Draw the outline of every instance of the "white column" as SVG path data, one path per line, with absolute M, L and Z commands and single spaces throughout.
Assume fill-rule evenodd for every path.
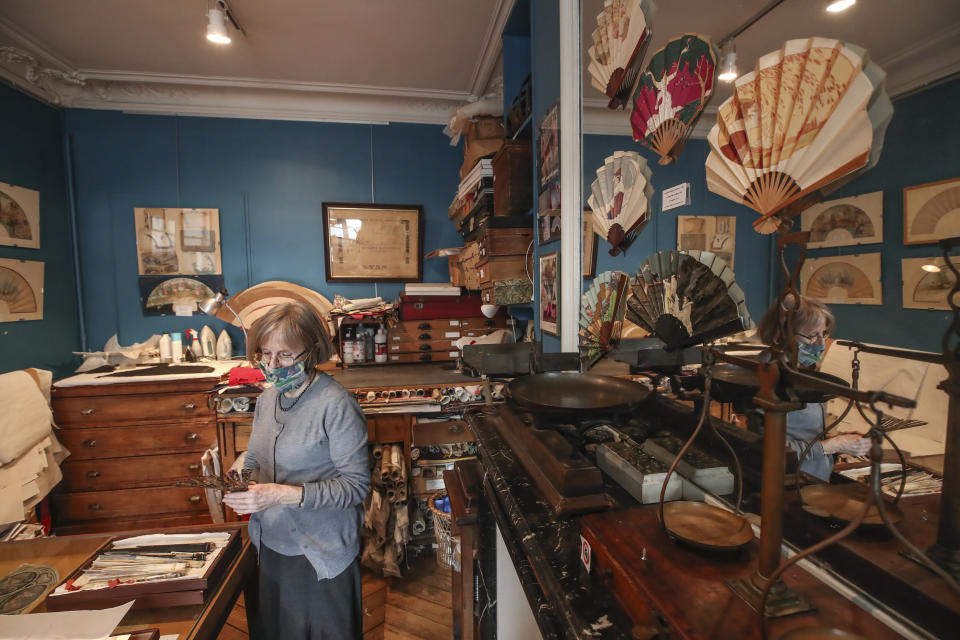
M 559 315 L 561 347 L 564 352 L 573 352 L 578 350 L 578 328 L 582 278 L 582 156 L 581 120 L 582 108 L 581 33 L 581 0 L 559 0 L 560 82 L 560 164 L 561 208 L 560 303 Z

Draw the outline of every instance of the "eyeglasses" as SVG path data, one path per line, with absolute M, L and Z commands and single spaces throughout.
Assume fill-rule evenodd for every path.
M 275 366 L 287 367 L 291 365 L 307 352 L 305 348 L 301 353 L 295 355 L 288 352 L 281 352 L 275 353 L 264 351 L 260 351 L 260 362 L 264 364 L 270 365 L 275 363 Z
M 798 337 L 804 339 L 807 343 L 812 344 L 820 342 L 820 343 L 824 343 L 829 336 L 829 333 L 820 333 L 811 335 L 807 335 L 796 331 L 793 333 Z

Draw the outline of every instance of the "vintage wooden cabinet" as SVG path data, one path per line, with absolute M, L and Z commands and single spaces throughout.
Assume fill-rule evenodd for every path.
M 53 494 L 54 530 L 61 534 L 126 530 L 139 528 L 210 523 L 210 518 L 203 489 L 171 487 L 177 479 L 202 475 L 200 460 L 203 451 L 217 442 L 216 412 L 208 405 L 206 392 L 216 383 L 213 377 L 153 382 L 133 382 L 53 388 L 52 399 L 55 422 L 60 427 L 58 437 L 71 454 L 62 465 L 63 479 Z

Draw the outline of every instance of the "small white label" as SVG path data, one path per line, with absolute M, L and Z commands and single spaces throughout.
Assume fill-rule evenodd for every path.
M 457 348 L 457 344 L 456 341 L 451 340 L 450 343 L 450 347 L 455 348 Z
M 445 338 L 459 338 L 461 334 L 458 330 L 454 332 L 445 332 L 444 335 Z
M 400 341 L 401 339 L 401 337 L 399 336 L 392 336 L 391 339 L 393 341 Z
M 390 356 L 390 360 L 394 361 L 398 361 L 400 359 L 399 356 L 395 356 L 394 354 L 394 356 Z
M 450 326 L 454 326 L 459 327 L 461 323 L 460 322 L 459 320 L 450 320 L 449 323 Z
M 174 314 L 177 316 L 192 316 L 194 311 L 195 305 L 185 304 L 174 304 L 173 307 Z
M 456 358 L 460 356 L 459 351 L 451 351 L 453 352 L 448 352 L 448 357 Z
M 400 349 L 400 345 L 390 345 L 390 350 L 393 351 L 399 351 Z
M 592 553 L 591 547 L 584 537 L 581 534 L 580 538 L 581 544 L 581 548 L 580 559 L 589 575 L 591 569 Z
M 680 184 L 663 190 L 662 195 L 662 210 L 664 211 L 688 205 L 690 204 L 690 183 L 682 183 Z

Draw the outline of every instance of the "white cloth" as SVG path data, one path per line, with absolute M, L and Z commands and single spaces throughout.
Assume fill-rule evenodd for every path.
M 24 520 L 26 512 L 34 507 L 63 477 L 58 463 L 68 455 L 52 433 L 51 433 L 29 449 L 15 461 L 0 467 L 0 526 Z
M 0 375 L 0 465 L 5 465 L 19 458 L 31 447 L 51 433 L 53 418 L 49 403 L 31 375 L 24 371 L 16 371 Z

